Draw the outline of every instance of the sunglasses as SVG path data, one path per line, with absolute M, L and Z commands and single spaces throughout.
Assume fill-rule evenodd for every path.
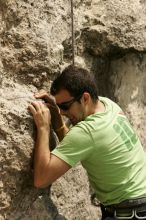
M 82 96 L 83 95 L 81 95 L 77 97 L 72 99 L 69 101 L 63 102 L 59 104 L 56 105 L 61 109 L 65 111 L 69 110 L 69 109 L 73 103 L 80 100 Z

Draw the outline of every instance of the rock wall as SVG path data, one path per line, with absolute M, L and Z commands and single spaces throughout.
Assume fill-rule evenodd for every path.
M 58 73 L 65 66 L 72 62 L 71 39 L 71 23 L 70 2 L 66 0 L 35 0 L 0 0 L 0 113 L 0 144 L 1 148 L 0 155 L 0 195 L 1 199 L 0 204 L 0 220 L 24 220 L 28 219 L 33 220 L 39 219 L 58 220 L 64 219 L 73 220 L 77 219 L 81 220 L 96 219 L 100 218 L 100 209 L 92 205 L 90 200 L 91 192 L 87 177 L 85 172 L 80 165 L 66 174 L 57 181 L 52 186 L 42 190 L 35 189 L 33 186 L 33 169 L 32 165 L 33 149 L 35 137 L 35 128 L 32 117 L 27 109 L 28 104 L 34 99 L 33 93 L 42 88 L 49 90 L 50 82 Z M 146 87 L 145 85 L 146 79 L 146 0 L 79 0 L 74 0 L 75 36 L 75 56 L 76 63 L 89 69 L 96 77 L 100 95 L 105 95 L 115 100 L 122 106 L 138 133 L 144 146 L 146 146 L 146 123 L 145 119 L 146 113 L 146 103 L 145 99 Z M 51 146 L 55 147 L 56 141 L 52 131 L 51 138 Z

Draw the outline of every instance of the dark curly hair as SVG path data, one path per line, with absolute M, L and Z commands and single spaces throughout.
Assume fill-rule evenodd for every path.
M 51 86 L 51 90 L 50 91 L 52 95 L 56 95 L 60 90 L 65 89 L 74 97 L 76 98 L 77 97 L 85 92 L 88 92 L 91 96 L 92 99 L 94 103 L 97 101 L 98 97 L 98 91 L 94 76 L 86 70 L 86 69 L 71 65 L 68 66 L 68 67 L 64 69 L 62 73 L 54 80 Z

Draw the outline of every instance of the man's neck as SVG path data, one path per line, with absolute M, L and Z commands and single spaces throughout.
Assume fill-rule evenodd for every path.
M 105 106 L 104 103 L 99 100 L 98 100 L 96 104 L 94 109 L 94 113 L 99 112 L 105 112 L 106 108 L 105 110 Z

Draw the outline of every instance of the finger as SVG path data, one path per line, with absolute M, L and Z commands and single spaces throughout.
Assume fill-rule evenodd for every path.
M 45 101 L 46 102 L 50 102 L 50 99 L 48 94 L 47 93 L 37 94 L 39 93 L 35 94 L 34 93 L 34 97 L 37 99 L 41 99 Z
M 45 97 L 43 96 L 47 93 L 34 93 L 35 98 L 38 98 Z
M 47 97 L 46 95 L 44 99 L 45 99 L 48 101 L 46 102 L 52 105 L 55 105 L 56 103 L 54 96 L 53 96 L 49 94 L 47 94 Z
M 40 103 L 42 102 L 32 102 L 31 104 L 35 109 L 35 111 L 40 111 L 41 109 Z
M 40 90 L 39 92 L 35 93 L 34 94 L 35 97 L 42 97 L 48 95 L 48 93 L 44 90 Z
M 52 95 L 50 95 L 47 93 L 42 93 L 40 96 L 40 94 L 34 97 L 39 98 L 45 101 L 45 103 L 50 103 L 48 104 L 55 105 L 56 104 L 55 99 Z
M 45 104 L 41 102 L 39 103 L 40 105 L 40 110 L 43 112 L 45 112 L 46 109 L 48 109 L 46 105 L 47 104 Z
M 33 105 L 30 104 L 28 107 L 28 109 L 33 115 L 36 114 L 36 110 Z

